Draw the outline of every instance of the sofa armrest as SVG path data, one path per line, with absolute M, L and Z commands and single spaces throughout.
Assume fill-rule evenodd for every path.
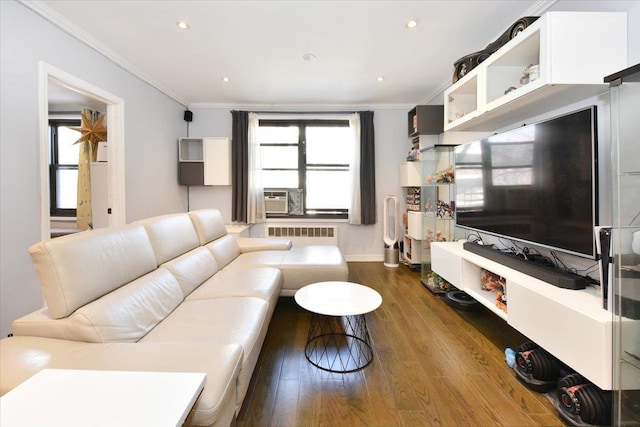
M 230 409 L 232 415 L 236 405 L 236 384 L 243 356 L 242 347 L 237 344 L 216 345 L 203 343 L 178 342 L 166 343 L 113 343 L 99 344 L 35 337 L 19 337 L 16 336 L 0 340 L 0 395 L 10 391 L 42 369 L 77 369 L 100 370 L 168 372 L 202 372 L 207 374 L 205 388 L 196 402 L 188 418 L 188 424 L 203 425 L 210 425 L 221 422 Z
M 292 243 L 290 239 L 282 238 L 266 238 L 244 237 L 237 237 L 236 239 L 241 252 L 242 253 L 269 250 L 288 250 L 292 247 Z

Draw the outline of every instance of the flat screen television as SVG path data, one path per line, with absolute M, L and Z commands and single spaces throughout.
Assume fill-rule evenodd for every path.
M 594 226 L 598 224 L 597 207 L 597 133 L 596 105 L 591 107 L 457 146 L 455 150 L 456 188 L 456 225 L 468 229 L 528 243 L 584 257 L 595 258 Z

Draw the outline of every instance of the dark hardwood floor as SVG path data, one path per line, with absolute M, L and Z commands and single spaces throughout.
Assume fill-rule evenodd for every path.
M 515 348 L 527 339 L 486 309 L 475 312 L 459 312 L 446 305 L 442 298 L 432 294 L 419 283 L 419 274 L 404 267 L 386 268 L 381 263 L 349 263 L 351 281 L 364 284 L 377 290 L 383 297 L 382 307 L 366 316 L 373 346 L 374 360 L 369 366 L 355 373 L 337 374 L 323 371 L 309 364 L 303 354 L 311 315 L 296 305 L 294 298 L 281 298 L 276 309 L 243 406 L 236 421 L 239 427 L 264 426 L 564 426 L 551 403 L 542 395 L 531 391 L 519 382 L 504 361 L 504 348 Z

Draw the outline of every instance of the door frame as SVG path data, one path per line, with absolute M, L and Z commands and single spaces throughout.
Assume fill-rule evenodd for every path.
M 108 198 L 111 211 L 109 218 L 109 226 L 126 224 L 125 169 L 124 109 L 124 100 L 96 86 L 40 60 L 39 65 L 39 133 L 40 207 L 41 239 L 45 240 L 50 238 L 49 189 L 49 162 L 50 152 L 48 130 L 49 109 L 48 104 L 48 95 L 49 79 L 53 79 L 58 83 L 71 90 L 97 100 L 107 105 L 108 160 Z

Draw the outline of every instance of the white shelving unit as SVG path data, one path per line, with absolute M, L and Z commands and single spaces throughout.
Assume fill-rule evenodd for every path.
M 464 250 L 462 241 L 457 242 L 435 242 L 431 244 L 432 269 L 442 277 L 471 296 L 520 332 L 601 388 L 607 390 L 612 389 L 612 313 L 602 308 L 602 297 L 597 289 L 589 287 L 583 290 L 562 289 L 478 255 Z M 495 293 L 482 290 L 480 276 L 483 268 L 506 279 L 505 292 L 508 298 L 507 313 L 496 306 Z
M 181 185 L 191 185 L 224 186 L 231 185 L 231 150 L 229 138 L 225 137 L 207 137 L 203 138 L 180 138 L 178 142 L 179 146 L 179 181 Z
M 603 77 L 627 66 L 627 15 L 623 12 L 548 12 L 444 92 L 444 130 L 480 130 L 489 131 L 607 91 L 607 87 L 603 82 Z M 530 65 L 537 66 L 538 72 L 525 77 L 524 72 Z

